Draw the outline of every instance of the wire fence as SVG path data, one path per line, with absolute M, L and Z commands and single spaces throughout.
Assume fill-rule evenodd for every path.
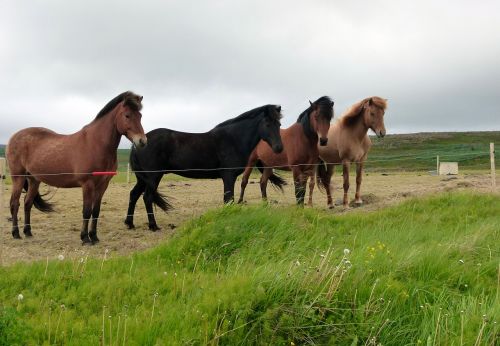
M 213 171 L 236 170 L 243 170 L 248 167 L 243 166 L 235 167 L 201 168 L 169 169 L 161 170 L 127 170 L 128 164 L 126 167 L 122 162 L 119 166 L 119 170 L 115 172 L 61 172 L 55 173 L 52 172 L 32 174 L 9 174 L 4 162 L 3 169 L 0 160 L 0 173 L 3 179 L 14 177 L 28 177 L 32 176 L 37 177 L 49 176 L 84 175 L 96 175 L 96 173 L 100 175 L 127 175 L 127 177 L 135 173 L 143 173 L 147 174 L 158 173 L 179 173 L 197 171 Z M 422 161 L 433 161 L 437 158 L 430 156 L 440 152 L 436 151 L 425 155 L 404 154 L 394 155 L 390 157 L 369 159 L 363 162 L 365 166 L 372 167 L 386 163 L 390 163 L 397 167 L 397 162 L 409 160 L 415 162 Z M 469 160 L 482 160 L 484 165 L 489 165 L 492 153 L 482 152 L 475 152 L 473 153 L 462 153 L 448 154 L 457 162 L 461 162 Z M 267 166 L 262 168 L 279 169 L 288 169 L 295 167 L 302 167 L 306 166 L 311 167 L 327 164 L 342 165 L 338 162 L 332 162 L 330 163 L 323 162 L 319 163 L 307 164 L 281 165 Z M 0 217 L 2 213 L 4 201 L 2 197 L 3 189 L 0 193 Z M 436 167 L 433 162 L 426 166 L 426 171 L 434 171 Z M 441 161 L 447 160 L 447 154 L 441 154 Z M 203 191 L 196 191 L 196 196 L 204 196 Z M 294 202 L 295 196 L 283 197 Z M 214 197 L 212 193 L 208 193 L 207 196 Z M 479 166 L 472 166 L 472 168 L 479 168 Z M 76 219 L 81 223 L 81 218 Z M 348 162 L 355 164 L 360 162 Z M 120 218 L 124 218 L 128 215 L 124 215 Z M 4 221 L 5 220 L 0 220 L 0 224 Z M 63 221 L 68 223 L 68 220 Z M 294 183 L 289 181 L 292 185 Z

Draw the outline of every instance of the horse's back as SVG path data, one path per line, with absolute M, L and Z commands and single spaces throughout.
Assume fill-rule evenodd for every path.
M 151 169 L 168 171 L 185 176 L 201 177 L 207 175 L 211 176 L 215 174 L 199 171 L 201 169 L 210 169 L 219 168 L 220 164 L 217 158 L 217 150 L 215 142 L 209 133 L 190 133 L 177 131 L 164 128 L 160 128 L 151 131 L 146 134 L 148 141 L 148 145 L 144 148 L 138 150 L 134 148 L 132 152 L 133 158 L 137 167 L 143 170 L 151 170 Z M 190 169 L 196 170 L 189 173 Z
M 29 127 L 21 130 L 13 134 L 9 140 L 7 146 L 6 151 L 6 155 L 9 161 L 14 160 L 19 156 L 24 156 L 29 154 L 34 150 L 32 149 L 45 145 L 47 140 L 51 140 L 61 136 L 53 131 L 45 128 L 39 127 Z M 42 150 L 46 150 L 44 149 L 42 146 Z

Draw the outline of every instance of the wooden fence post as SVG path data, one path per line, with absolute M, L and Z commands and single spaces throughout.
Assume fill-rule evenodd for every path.
M 439 175 L 439 166 L 440 164 L 439 159 L 439 155 L 437 155 L 437 162 L 436 175 Z
M 490 153 L 491 171 L 491 177 L 492 189 L 494 193 L 496 190 L 496 181 L 495 162 L 495 156 L 494 143 L 490 143 Z
M 6 159 L 4 158 L 0 158 L 0 231 L 2 232 L 4 231 L 3 227 L 4 221 L 4 194 L 5 184 L 4 184 L 6 177 Z M 0 266 L 3 266 L 3 243 L 4 242 L 0 241 Z
M 127 163 L 127 184 L 130 184 L 130 163 Z

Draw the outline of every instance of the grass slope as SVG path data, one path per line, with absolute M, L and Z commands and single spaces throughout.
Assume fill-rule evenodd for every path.
M 231 206 L 209 212 L 180 229 L 171 240 L 150 251 L 127 258 L 71 261 L 61 260 L 0 268 L 0 344 L 68 344 L 73 345 L 102 344 L 133 345 L 272 344 L 405 345 L 409 344 L 446 345 L 498 345 L 500 314 L 499 280 L 500 242 L 500 197 L 491 195 L 448 194 L 432 198 L 411 201 L 379 212 L 333 215 L 313 209 Z

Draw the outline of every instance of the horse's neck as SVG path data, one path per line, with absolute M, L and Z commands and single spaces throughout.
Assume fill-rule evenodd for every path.
M 87 137 L 94 143 L 97 143 L 102 150 L 107 153 L 112 153 L 116 155 L 116 152 L 122 135 L 118 133 L 116 126 L 115 115 L 113 111 L 111 113 L 106 115 L 101 118 L 95 120 L 89 124 L 85 128 Z
M 365 124 L 363 114 L 362 114 L 357 117 L 355 122 L 351 125 L 351 130 L 354 138 L 355 138 L 360 141 L 364 139 L 369 129 Z
M 311 125 L 312 119 L 311 115 L 310 113 L 307 117 L 307 125 L 302 122 L 297 123 L 301 126 L 301 127 L 305 136 L 308 140 L 309 141 L 315 145 L 317 144 L 318 140 L 318 135 L 314 128 L 312 124 Z
M 258 133 L 258 128 L 259 118 L 254 118 L 250 119 L 246 119 L 230 125 L 221 128 L 217 128 L 213 131 L 213 135 L 218 136 L 223 136 L 230 137 L 235 146 L 239 152 L 245 155 L 249 155 L 252 151 L 257 145 L 260 140 Z

